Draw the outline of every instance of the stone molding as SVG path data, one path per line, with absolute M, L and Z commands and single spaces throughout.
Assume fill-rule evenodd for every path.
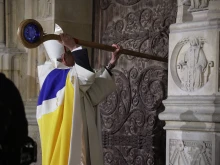
M 220 97 L 219 95 L 205 96 L 190 96 L 184 95 L 186 96 L 170 96 L 165 100 L 163 102 L 166 108 L 164 112 L 160 113 L 159 116 L 160 120 L 171 121 L 176 121 L 197 122 L 220 122 L 220 110 L 219 112 L 220 106 Z
M 198 31 L 210 29 L 215 29 L 219 28 L 219 24 L 220 20 L 219 18 L 215 18 L 217 19 L 204 20 L 196 22 L 188 22 L 176 24 L 172 24 L 170 27 L 170 33 L 177 33 L 193 31 Z
M 220 125 L 219 123 L 203 122 L 202 123 L 200 122 L 183 121 L 166 121 L 166 125 L 164 127 L 165 130 L 174 130 L 191 131 L 195 131 L 212 132 L 216 131 L 220 132 Z

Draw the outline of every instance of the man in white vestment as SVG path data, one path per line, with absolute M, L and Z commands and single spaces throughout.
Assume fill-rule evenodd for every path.
M 38 98 L 37 117 L 41 137 L 42 155 L 42 165 L 103 165 L 103 159 L 101 143 L 100 131 L 97 126 L 101 123 L 96 119 L 99 119 L 99 115 L 96 110 L 96 106 L 108 95 L 115 90 L 115 84 L 111 70 L 115 65 L 119 57 L 119 46 L 113 45 L 116 49 L 112 54 L 109 64 L 102 70 L 98 72 L 94 72 L 89 63 L 87 51 L 81 47 L 76 45 L 74 40 L 70 35 L 62 33 L 60 42 L 54 40 L 46 41 L 44 45 L 51 61 L 46 61 L 44 65 L 38 66 L 38 72 L 40 87 L 41 90 Z M 67 47 L 69 51 L 65 51 Z

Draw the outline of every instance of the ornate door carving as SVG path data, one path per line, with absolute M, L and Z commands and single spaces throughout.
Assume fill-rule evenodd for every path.
M 158 119 L 158 114 L 165 109 L 161 101 L 167 97 L 167 64 L 155 61 L 122 55 L 119 60 L 119 65 L 114 69 L 115 79 L 117 86 L 117 90 L 110 95 L 98 107 L 101 113 L 103 146 L 105 165 L 165 165 L 165 132 L 163 129 L 164 123 Z M 94 5 L 95 9 L 94 18 L 94 41 L 110 45 L 116 43 L 120 45 L 124 48 L 129 49 L 167 58 L 168 56 L 168 47 L 169 25 L 175 22 L 176 16 L 176 0 L 95 0 Z M 95 50 L 92 61 L 95 67 L 100 67 L 108 63 L 110 52 Z

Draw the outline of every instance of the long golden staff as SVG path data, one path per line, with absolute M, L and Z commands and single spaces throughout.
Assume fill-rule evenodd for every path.
M 41 27 L 40 23 L 33 19 L 28 19 L 21 22 L 18 28 L 17 34 L 21 41 L 24 46 L 28 48 L 35 48 L 37 47 L 44 42 L 48 40 L 61 40 L 60 36 L 55 34 L 44 34 L 42 26 Z M 74 38 L 75 41 L 78 45 L 90 47 L 113 52 L 115 49 L 114 47 L 107 45 L 97 43 L 88 41 L 81 40 Z M 137 57 L 145 58 L 158 61 L 164 62 L 168 62 L 168 60 L 164 58 L 159 57 L 146 54 L 129 50 L 125 49 L 120 50 L 120 53 Z

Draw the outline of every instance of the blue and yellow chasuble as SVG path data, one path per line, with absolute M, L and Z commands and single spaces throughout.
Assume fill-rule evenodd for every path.
M 37 116 L 40 133 L 41 137 L 42 155 L 42 165 L 67 165 L 69 157 L 70 149 L 71 137 L 71 133 L 74 109 L 74 87 L 70 79 L 70 69 L 54 69 L 49 73 L 44 82 L 39 96 L 38 103 Z
M 59 69 L 55 68 L 49 63 L 45 63 L 45 65 L 39 66 L 38 71 L 41 90 L 39 96 L 37 111 L 37 120 L 38 122 L 41 140 L 42 154 L 42 165 L 84 165 L 88 164 L 95 165 L 104 165 L 103 161 L 101 143 L 101 133 L 98 129 L 100 121 L 95 106 L 109 94 L 115 90 L 115 85 L 114 80 L 108 72 L 107 70 L 95 73 L 91 72 L 76 64 L 74 68 L 64 68 L 60 65 Z

